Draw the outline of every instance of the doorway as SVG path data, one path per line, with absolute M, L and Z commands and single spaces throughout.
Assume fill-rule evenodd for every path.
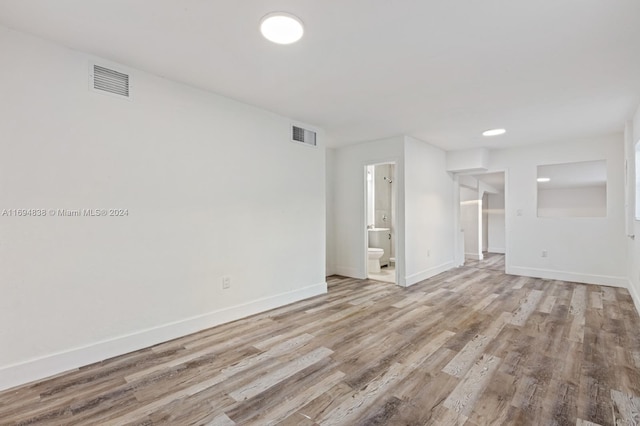
M 505 200 L 505 171 L 459 176 L 460 204 L 460 227 L 464 234 L 464 265 L 487 269 L 505 271 L 506 241 Z
M 397 280 L 396 265 L 398 260 L 396 256 L 397 238 L 396 224 L 397 210 L 396 175 L 396 162 L 383 163 L 369 164 L 365 166 L 366 211 L 366 231 L 367 263 L 366 261 L 367 278 L 396 284 Z

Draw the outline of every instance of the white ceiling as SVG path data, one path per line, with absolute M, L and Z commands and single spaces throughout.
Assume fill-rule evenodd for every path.
M 533 1 L 485 0 L 479 1 L 417 0 L 1 0 L 0 24 L 38 35 L 82 51 L 234 98 L 325 129 L 333 146 L 405 133 L 446 149 L 461 149 L 481 146 L 496 147 L 585 138 L 620 132 L 640 101 L 640 0 L 541 0 Z M 262 16 L 274 10 L 289 11 L 302 19 L 307 29 L 301 42 L 287 47 L 264 41 L 257 29 Z M 479 133 L 491 127 L 506 127 L 508 135 L 487 139 Z

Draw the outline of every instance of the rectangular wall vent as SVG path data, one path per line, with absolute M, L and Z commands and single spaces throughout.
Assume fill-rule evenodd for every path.
M 316 146 L 316 132 L 306 129 L 293 125 L 292 128 L 292 141 L 312 146 Z
M 93 89 L 96 90 L 128 98 L 130 97 L 130 75 L 95 64 L 93 64 L 92 73 Z

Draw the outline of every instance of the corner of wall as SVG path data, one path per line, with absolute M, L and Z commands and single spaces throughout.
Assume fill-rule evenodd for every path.
M 640 292 L 637 287 L 638 286 L 634 285 L 633 281 L 630 279 L 627 287 L 630 294 L 634 303 L 637 312 L 640 316 Z

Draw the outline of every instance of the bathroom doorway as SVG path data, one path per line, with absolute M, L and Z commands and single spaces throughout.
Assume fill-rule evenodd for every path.
M 397 202 L 396 183 L 396 165 L 393 161 L 388 163 L 370 164 L 366 166 L 366 179 L 365 183 L 366 191 L 366 215 L 367 279 L 387 282 L 397 284 L 396 263 L 396 247 L 397 243 L 396 232 Z

